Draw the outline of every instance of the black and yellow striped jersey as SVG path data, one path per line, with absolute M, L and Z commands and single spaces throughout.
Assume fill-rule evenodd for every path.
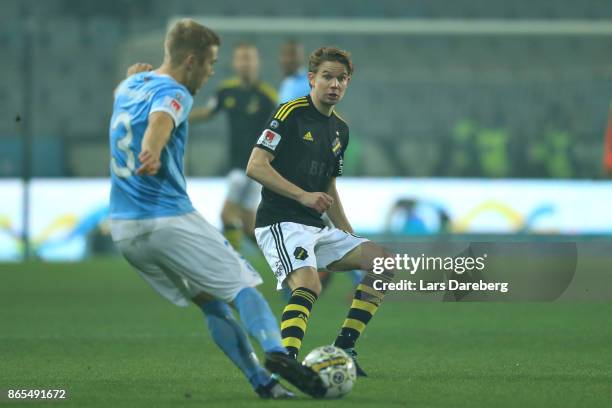
M 245 85 L 238 77 L 222 82 L 211 102 L 213 114 L 222 111 L 227 112 L 230 133 L 229 154 L 231 168 L 245 168 L 254 142 L 269 116 L 277 104 L 277 92 L 269 85 L 261 80 L 250 85 Z
M 319 112 L 313 104 L 310 96 L 305 96 L 280 105 L 273 113 L 256 144 L 256 148 L 261 148 L 273 154 L 272 167 L 283 177 L 306 191 L 313 192 L 327 192 L 331 179 L 342 175 L 343 157 L 349 141 L 349 127 L 335 112 L 329 117 Z M 256 227 L 261 227 L 281 222 L 293 222 L 301 224 L 320 227 L 324 226 L 320 213 L 313 209 L 303 206 L 298 202 L 278 194 L 264 187 L 262 191 L 262 200 L 257 212 Z

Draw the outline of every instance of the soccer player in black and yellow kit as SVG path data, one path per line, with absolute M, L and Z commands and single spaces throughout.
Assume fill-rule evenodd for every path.
M 227 196 L 223 206 L 221 217 L 225 236 L 237 251 L 244 232 L 248 237 L 253 235 L 256 208 L 259 201 L 261 186 L 247 177 L 244 171 L 256 138 L 271 113 L 277 105 L 277 94 L 273 87 L 259 79 L 259 54 L 255 45 L 248 43 L 240 43 L 234 47 L 232 64 L 236 77 L 223 81 L 206 106 L 194 107 L 190 116 L 190 122 L 203 121 L 222 111 L 226 112 L 230 131 L 229 150 L 230 172 L 228 176 L 229 187 Z
M 362 268 L 368 272 L 357 288 L 348 314 L 333 345 L 345 350 L 355 358 L 355 343 L 382 301 L 384 293 L 373 288 L 374 280 L 391 281 L 394 272 L 388 271 L 376 276 L 372 271 L 372 258 L 388 256 L 382 248 L 366 239 L 353 235 L 353 230 L 344 212 L 336 186 L 336 178 L 342 175 L 343 158 L 349 141 L 349 127 L 335 112 L 334 107 L 342 98 L 349 83 L 353 69 L 350 54 L 340 49 L 325 47 L 317 49 L 310 57 L 308 75 L 311 87 L 310 94 L 281 105 L 273 114 L 252 152 L 247 168 L 247 175 L 263 184 L 262 201 L 257 212 L 255 233 L 257 241 L 278 281 L 278 288 L 288 285 L 293 293 L 282 315 L 281 333 L 284 346 L 297 358 L 306 329 L 309 316 L 321 290 L 317 268 L 326 268 L 332 271 L 344 271 Z M 267 368 L 284 376 L 283 356 L 267 355 Z M 325 211 L 336 228 L 327 227 L 320 218 Z M 358 374 L 364 376 L 364 372 L 358 367 Z

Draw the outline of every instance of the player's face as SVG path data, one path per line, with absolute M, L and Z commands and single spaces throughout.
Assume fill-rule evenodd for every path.
M 282 70 L 285 76 L 291 75 L 297 71 L 303 63 L 304 58 L 303 49 L 300 45 L 291 43 L 283 45 L 281 49 L 279 60 Z
M 192 95 L 196 94 L 214 73 L 214 65 L 217 61 L 218 51 L 218 46 L 211 46 L 208 53 L 202 61 L 202 63 L 194 62 L 186 86 Z
M 334 61 L 325 61 L 319 66 L 319 70 L 315 73 L 309 72 L 309 79 L 312 90 L 312 95 L 320 102 L 327 105 L 336 105 L 343 97 L 350 80 L 347 69 L 344 64 Z
M 234 70 L 239 77 L 245 80 L 250 81 L 254 80 L 257 78 L 259 71 L 259 57 L 258 50 L 254 47 L 248 46 L 250 47 L 239 47 L 234 50 L 233 59 L 233 66 Z

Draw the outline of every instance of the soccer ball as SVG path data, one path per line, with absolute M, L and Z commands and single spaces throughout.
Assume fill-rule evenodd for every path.
M 323 398 L 339 398 L 347 394 L 353 387 L 357 377 L 355 365 L 352 358 L 343 350 L 334 346 L 329 345 L 316 348 L 309 353 L 304 359 L 302 364 L 310 368 L 318 373 L 327 391 Z

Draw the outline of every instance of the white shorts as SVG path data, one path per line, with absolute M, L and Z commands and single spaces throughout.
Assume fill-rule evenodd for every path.
M 250 178 L 245 174 L 244 170 L 238 169 L 233 169 L 228 175 L 228 191 L 226 200 L 235 204 L 246 210 L 255 211 L 259 203 L 261 195 L 261 184 Z
M 304 267 L 325 268 L 332 263 L 342 258 L 350 251 L 364 242 L 369 242 L 366 238 L 356 236 L 336 228 L 325 227 L 321 228 L 290 222 L 283 222 L 255 229 L 256 240 L 273 272 L 277 279 L 277 289 L 281 290 L 286 277 L 294 270 Z
M 182 216 L 140 220 L 111 220 L 111 228 L 114 240 L 121 253 L 149 284 L 163 296 L 178 306 L 187 306 L 194 296 L 203 292 L 230 303 L 242 289 L 259 285 L 262 281 L 261 276 L 247 261 L 232 248 L 222 235 L 196 211 Z

